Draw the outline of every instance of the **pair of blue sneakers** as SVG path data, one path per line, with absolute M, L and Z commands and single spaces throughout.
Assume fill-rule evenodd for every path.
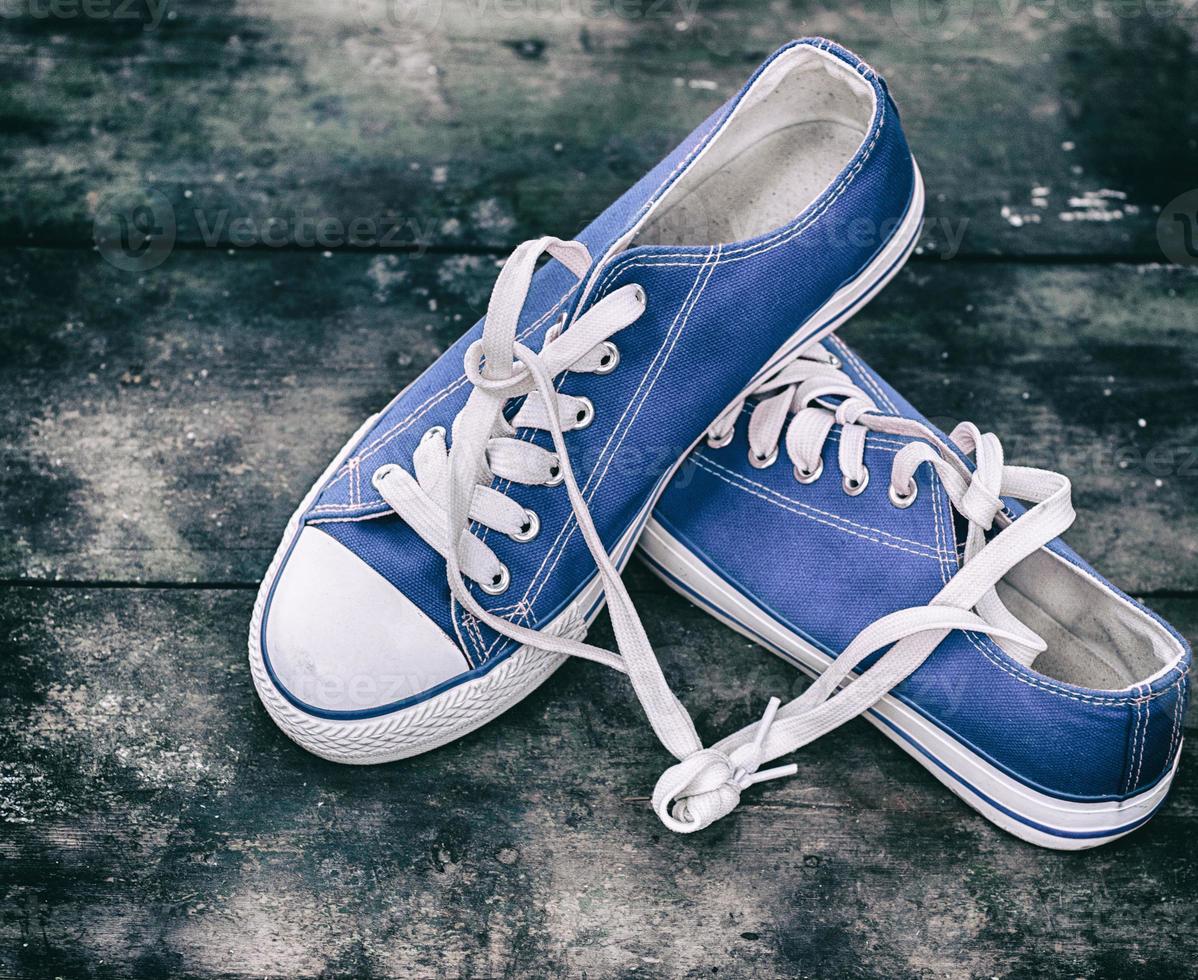
M 272 719 L 303 748 L 347 764 L 391 761 L 435 748 L 484 724 L 531 692 L 571 654 L 626 672 L 654 730 L 675 761 L 658 780 L 652 806 L 671 830 L 695 832 L 730 812 L 748 786 L 795 771 L 769 763 L 862 714 L 980 813 L 1020 838 L 1053 848 L 1090 848 L 1146 822 L 1165 799 L 1179 760 L 1191 651 L 1165 622 L 1112 586 L 1058 539 L 1073 520 L 1068 479 L 1054 472 L 1007 464 L 998 438 L 967 423 L 942 433 L 832 333 L 879 290 L 911 254 L 922 222 L 923 187 L 884 81 L 862 60 L 825 39 L 802 39 L 777 50 L 735 96 L 571 242 L 548 237 L 520 245 L 499 274 L 486 317 L 351 438 L 294 514 L 261 588 L 248 639 L 254 683 Z M 817 679 L 786 706 L 761 691 L 761 721 L 706 748 L 664 678 L 619 574 L 636 547 L 662 579 L 718 618 Z M 586 644 L 586 630 L 606 602 L 619 650 Z

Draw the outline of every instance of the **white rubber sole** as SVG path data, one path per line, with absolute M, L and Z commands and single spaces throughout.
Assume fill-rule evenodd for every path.
M 323 758 L 347 764 L 369 764 L 398 760 L 438 748 L 486 724 L 536 690 L 564 661 L 564 656 L 523 646 L 482 675 L 474 676 L 416 704 L 374 717 L 351 720 L 336 720 L 314 716 L 291 703 L 274 684 L 263 660 L 260 640 L 263 615 L 275 580 L 301 526 L 301 519 L 320 490 L 375 420 L 372 416 L 346 444 L 291 517 L 276 553 L 259 589 L 249 630 L 249 661 L 256 690 L 272 719 L 297 744 Z M 924 189 L 917 165 L 913 193 L 904 219 L 884 247 L 854 280 L 844 286 L 805 322 L 744 387 L 746 392 L 789 354 L 833 332 L 874 296 L 901 268 L 916 244 L 923 219 Z M 620 570 L 626 565 L 655 504 L 673 474 L 705 434 L 705 425 L 689 448 L 662 478 L 635 520 L 617 544 L 611 558 Z M 546 627 L 550 630 L 571 619 L 581 619 L 588 627 L 604 606 L 599 580 L 594 576 L 566 611 Z
M 931 772 L 941 782 L 993 823 L 1019 838 L 1044 847 L 1063 850 L 1077 850 L 1095 847 L 1129 833 L 1146 821 L 1166 798 L 1177 765 L 1152 787 L 1126 800 L 1089 803 L 1064 800 L 1033 790 L 997 768 L 902 701 L 888 694 L 863 716 Z M 666 583 L 731 628 L 768 649 L 812 677 L 817 677 L 834 661 L 774 619 L 717 574 L 654 520 L 650 520 L 639 542 L 645 563 Z

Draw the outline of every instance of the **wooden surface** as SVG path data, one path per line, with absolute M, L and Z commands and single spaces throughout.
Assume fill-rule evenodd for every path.
M 256 0 L 163 6 L 139 0 L 142 17 L 41 15 L 48 5 L 12 4 L 0 29 L 0 666 L 0 977 L 508 976 L 1109 977 L 1194 975 L 1198 933 L 1197 762 L 1189 746 L 1170 802 L 1146 828 L 1100 851 L 1062 856 L 1023 845 L 982 820 L 867 724 L 856 721 L 798 754 L 799 775 L 750 793 L 735 817 L 694 838 L 663 832 L 644 799 L 666 762 L 621 678 L 574 662 L 497 723 L 433 754 L 381 768 L 337 768 L 293 747 L 258 706 L 245 665 L 244 634 L 256 585 L 291 508 L 349 432 L 439 354 L 482 311 L 500 255 L 527 234 L 575 231 L 715 106 L 771 48 L 790 36 L 825 32 L 858 50 L 887 75 L 928 183 L 930 224 L 919 256 L 843 335 L 936 421 L 968 417 L 1000 433 L 1012 459 L 1062 469 L 1074 478 L 1080 520 L 1069 537 L 1098 567 L 1198 637 L 1198 271 L 1168 264 L 1156 236 L 1158 216 L 1198 176 L 1193 12 L 1160 8 L 945 3 L 943 21 L 923 25 L 911 4 L 608 3 Z M 628 578 L 668 674 L 706 737 L 751 721 L 767 694 L 798 690 L 796 673 L 631 569 Z M 112 201 L 166 203 L 177 222 L 177 247 L 156 269 L 122 272 L 93 249 L 94 220 Z M 303 229 L 348 230 L 355 218 L 368 241 L 306 243 Z M 385 14 L 409 10 L 403 30 Z

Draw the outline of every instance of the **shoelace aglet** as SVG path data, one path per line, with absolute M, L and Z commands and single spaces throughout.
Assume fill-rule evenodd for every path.
M 752 744 L 756 750 L 760 751 L 770 728 L 781 705 L 780 699 L 775 696 L 770 698 L 766 708 L 758 724 Z
M 735 780 L 742 789 L 768 780 L 795 775 L 798 770 L 797 764 L 793 763 L 763 771 L 748 772 L 742 768 L 735 775 Z M 752 745 L 755 756 L 762 751 L 769 730 L 781 705 L 780 698 L 771 697 L 757 726 Z
M 746 773 L 739 781 L 742 789 L 766 781 L 795 775 L 798 770 L 797 764 L 792 763 L 783 766 L 753 773 Z

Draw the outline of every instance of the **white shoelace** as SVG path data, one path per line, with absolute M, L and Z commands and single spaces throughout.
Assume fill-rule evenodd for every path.
M 761 764 L 792 751 L 867 709 L 919 666 L 952 629 L 965 629 L 995 636 L 1034 656 L 1044 644 L 1003 608 L 993 587 L 1010 568 L 1064 531 L 1073 520 L 1068 480 L 1050 471 L 1004 466 L 998 438 L 965 424 L 950 437 L 964 452 L 977 451 L 974 473 L 930 430 L 914 421 L 877 414 L 877 407 L 817 345 L 818 356 L 797 358 L 756 387 L 749 397 L 762 397 L 750 420 L 750 442 L 759 466 L 776 459 L 782 428 L 794 411 L 785 442 L 798 479 L 808 482 L 819 477 L 822 446 L 834 424 L 843 425 L 839 453 L 847 492 L 860 492 L 868 478 L 862 461 L 866 429 L 929 440 L 909 445 L 897 454 L 891 472 L 892 498 L 899 507 L 915 496 L 914 472 L 925 462 L 935 468 L 953 505 L 970 523 L 963 567 L 929 605 L 895 612 L 864 629 L 805 694 L 783 707 L 772 698 L 761 721 L 704 749 L 688 713 L 668 687 L 631 599 L 595 528 L 571 466 L 564 433 L 590 423 L 594 406 L 556 391 L 553 379 L 564 371 L 606 373 L 619 353 L 609 339 L 640 318 L 647 300 L 639 285 L 627 285 L 602 298 L 567 327 L 551 328 L 539 353 L 516 341 L 516 328 L 538 258 L 548 252 L 581 280 L 592 263 L 584 245 L 548 237 L 522 244 L 506 263 L 494 287 L 482 334 L 465 354 L 465 371 L 474 388 L 455 421 L 448 451 L 443 430 L 431 429 L 413 455 L 414 476 L 395 463 L 380 467 L 371 479 L 383 498 L 446 563 L 449 589 L 465 610 L 498 633 L 533 648 L 590 659 L 626 673 L 659 740 L 680 762 L 664 772 L 653 794 L 653 806 L 665 825 L 678 832 L 695 832 L 734 809 L 745 787 L 796 771 L 793 765 L 760 772 Z M 467 577 L 494 594 L 505 590 L 511 577 L 490 548 L 468 530 L 471 521 L 521 540 L 532 540 L 538 529 L 537 517 L 489 485 L 494 477 L 525 484 L 564 484 L 576 521 L 599 571 L 618 648 L 618 654 L 563 635 L 519 626 L 482 608 L 463 579 Z M 985 536 L 1002 508 L 1000 496 L 1019 497 L 1036 505 L 987 542 Z M 740 399 L 708 430 L 711 443 L 727 442 L 746 400 Z M 878 662 L 838 692 L 837 687 L 864 658 L 893 642 Z M 521 427 L 550 432 L 553 453 L 514 436 Z M 509 424 L 502 414 L 508 400 L 523 397 L 526 401 Z M 826 399 L 844 399 L 833 408 Z
M 1003 606 L 994 587 L 1011 568 L 1068 529 L 1074 519 L 1068 479 L 1052 471 L 1004 465 L 1000 440 L 970 423 L 959 424 L 949 438 L 964 453 L 974 452 L 976 467 L 972 472 L 934 432 L 915 420 L 879 414 L 874 401 L 848 377 L 820 345 L 816 345 L 757 386 L 747 397 L 759 397 L 749 421 L 750 460 L 760 468 L 774 463 L 785 419 L 793 412 L 785 439 L 796 480 L 809 484 L 822 476 L 822 447 L 834 425 L 841 425 L 839 460 L 846 494 L 860 494 L 870 479 L 863 461 L 867 430 L 920 439 L 897 451 L 889 475 L 891 500 L 897 508 L 911 505 L 917 495 L 916 470 L 926 462 L 937 474 L 953 506 L 969 523 L 962 567 L 928 605 L 895 611 L 864 628 L 806 692 L 780 709 L 773 698 L 764 719 L 667 769 L 656 786 L 652 803 L 661 820 L 674 831 L 693 833 L 734 809 L 747 777 L 766 762 L 794 751 L 863 712 L 913 672 L 953 630 L 968 630 L 1006 641 L 1004 647 L 1029 664 L 1046 644 Z M 709 430 L 709 445 L 727 445 L 746 400 L 731 405 Z M 1003 495 L 1035 504 L 987 541 L 986 535 L 1003 509 Z M 890 649 L 858 677 L 851 674 L 867 657 L 890 645 Z
M 596 530 L 572 470 L 564 433 L 577 416 L 577 401 L 556 391 L 553 378 L 564 371 L 594 370 L 611 350 L 599 347 L 642 315 L 647 300 L 641 287 L 627 284 L 601 299 L 564 329 L 553 331 L 538 354 L 515 339 L 517 325 L 537 261 L 547 251 L 581 280 L 592 262 L 584 244 L 547 237 L 521 244 L 504 266 L 492 293 L 481 337 L 465 353 L 465 373 L 475 387 L 454 422 L 451 447 L 445 459 L 444 439 L 436 433 L 421 444 L 414 459 L 415 477 L 398 465 L 381 466 L 372 479 L 382 497 L 428 545 L 445 557 L 451 594 L 468 612 L 500 634 L 534 648 L 593 660 L 628 674 L 654 730 L 665 747 L 680 760 L 703 748 L 689 715 L 668 686 L 632 602 Z M 601 577 L 619 654 L 571 638 L 517 625 L 484 609 L 467 588 L 463 575 L 499 591 L 509 577 L 490 549 L 467 530 L 469 519 L 508 533 L 521 530 L 528 518 L 523 509 L 489 487 L 493 475 L 520 483 L 565 484 L 574 515 Z M 513 437 L 515 429 L 524 425 L 549 431 L 555 454 Z M 528 398 L 510 425 L 502 415 L 506 402 L 527 394 Z

